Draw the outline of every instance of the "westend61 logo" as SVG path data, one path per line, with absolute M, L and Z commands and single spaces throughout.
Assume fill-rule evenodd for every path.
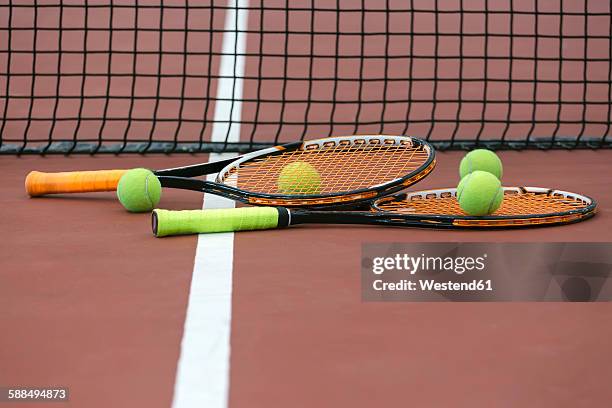
M 415 257 L 407 254 L 397 254 L 392 257 L 375 257 L 372 261 L 372 272 L 377 275 L 383 274 L 385 272 L 391 270 L 404 271 L 412 275 L 416 274 L 420 271 L 452 271 L 457 274 L 460 275 L 466 272 L 475 270 L 482 271 L 486 267 L 485 263 L 487 255 L 486 253 L 481 256 L 476 257 L 426 256 L 423 254 Z
M 612 243 L 549 243 L 545 242 L 515 243 L 470 242 L 462 243 L 452 242 L 438 243 L 366 243 L 362 245 L 361 279 L 362 301 L 577 301 L 612 301 L 612 285 L 609 281 L 612 271 Z

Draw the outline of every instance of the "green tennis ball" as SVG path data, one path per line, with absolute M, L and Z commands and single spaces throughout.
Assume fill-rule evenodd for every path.
M 161 197 L 161 184 L 159 180 L 150 170 L 142 168 L 138 168 L 127 171 L 120 179 L 117 188 L 117 196 L 122 205 L 130 212 L 142 212 L 151 211 L 158 203 Z
M 492 151 L 484 149 L 476 149 L 466 154 L 460 164 L 460 177 L 463 178 L 468 174 L 474 171 L 479 170 L 488 172 L 492 174 L 500 180 L 501 180 L 503 173 L 503 168 L 502 163 L 498 156 Z
M 278 178 L 278 189 L 282 194 L 297 195 L 306 195 L 319 194 L 321 183 L 321 179 L 317 170 L 311 165 L 305 162 L 298 161 L 286 165 L 281 171 Z
M 457 188 L 457 199 L 462 210 L 468 214 L 474 216 L 481 216 L 490 214 L 496 211 L 502 203 L 504 194 L 499 179 L 492 174 L 488 172 L 476 170 L 470 173 L 461 180 Z

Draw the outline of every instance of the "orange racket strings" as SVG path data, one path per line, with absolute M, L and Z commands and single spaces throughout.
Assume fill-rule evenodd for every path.
M 424 196 L 416 194 L 402 200 L 382 199 L 377 206 L 378 210 L 391 214 L 398 214 L 424 217 L 423 222 L 435 225 L 437 221 L 431 216 L 446 216 L 451 218 L 453 226 L 462 227 L 505 227 L 567 223 L 574 222 L 591 217 L 596 211 L 594 203 L 582 197 L 552 192 L 551 194 L 543 192 L 506 190 L 503 203 L 497 211 L 486 217 L 468 217 L 460 208 L 456 197 L 450 192 L 444 192 L 440 194 L 431 193 Z
M 270 194 L 279 194 L 277 180 L 283 168 L 293 162 L 306 162 L 316 169 L 320 177 L 319 194 L 340 193 L 367 188 L 395 180 L 413 172 L 425 163 L 430 157 L 429 152 L 423 147 L 410 144 L 384 144 L 346 145 L 338 144 L 332 147 L 289 151 L 248 161 L 231 170 L 222 181 L 226 184 L 247 191 Z M 297 191 L 296 195 L 309 193 Z
M 550 195 L 541 193 L 534 193 L 530 192 L 522 193 L 507 190 L 504 194 L 504 199 L 499 209 L 491 215 L 496 216 L 523 216 L 561 213 L 585 208 L 587 204 L 582 200 L 557 194 Z M 450 193 L 443 193 L 441 198 L 434 195 L 424 198 L 414 197 L 403 200 L 398 200 L 383 202 L 378 206 L 381 210 L 403 214 L 464 216 L 466 215 L 461 209 L 455 196 Z

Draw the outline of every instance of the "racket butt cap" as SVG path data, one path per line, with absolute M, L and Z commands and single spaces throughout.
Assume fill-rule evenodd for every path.
M 151 221 L 152 231 L 155 237 L 158 237 L 158 218 L 156 210 L 153 210 L 152 212 Z
M 42 195 L 42 194 L 37 191 L 36 187 L 38 178 L 41 173 L 37 171 L 30 171 L 27 175 L 24 183 L 25 189 L 27 193 L 30 197 L 34 197 Z

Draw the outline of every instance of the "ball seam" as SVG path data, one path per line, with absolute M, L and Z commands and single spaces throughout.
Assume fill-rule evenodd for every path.
M 120 188 L 119 187 L 120 183 L 118 183 L 118 186 L 116 191 L 117 195 L 118 198 L 121 204 L 123 205 L 123 203 L 120 192 Z
M 492 213 L 491 209 L 493 205 L 493 204 L 496 200 L 501 190 L 503 195 L 503 191 L 501 187 L 500 188 L 497 192 L 493 197 L 489 204 L 487 211 L 487 214 L 491 214 Z
M 457 199 L 460 200 L 460 195 L 461 197 L 462 193 L 465 189 L 469 183 L 470 180 L 473 173 L 468 173 L 470 174 L 466 175 L 467 179 L 464 185 L 462 185 L 462 187 L 460 191 L 458 189 L 457 194 Z
M 149 179 L 150 175 L 147 175 L 145 179 L 145 194 L 149 202 L 151 208 L 152 210 L 155 206 L 153 203 L 153 201 L 149 194 L 149 188 L 148 190 L 149 183 Z

